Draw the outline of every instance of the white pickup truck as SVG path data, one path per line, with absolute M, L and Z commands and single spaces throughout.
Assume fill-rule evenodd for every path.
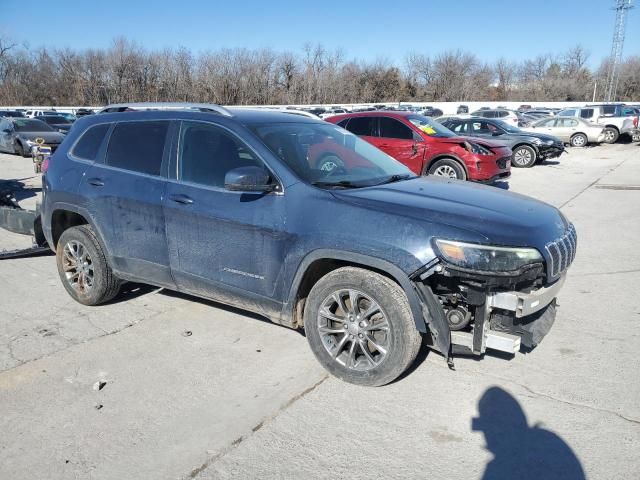
M 640 141 L 639 117 L 639 113 L 637 109 L 621 104 L 598 104 L 582 107 L 572 108 L 568 108 L 559 112 L 557 116 L 572 116 L 579 117 L 596 124 L 603 126 L 604 143 L 615 143 L 621 135 L 629 135 L 633 141 Z

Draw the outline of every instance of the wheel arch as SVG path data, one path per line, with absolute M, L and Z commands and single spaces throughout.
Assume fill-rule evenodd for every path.
M 74 226 L 83 225 L 89 225 L 94 231 L 103 248 L 106 246 L 103 240 L 103 237 L 100 230 L 96 225 L 88 211 L 76 205 L 64 203 L 56 203 L 51 206 L 51 212 L 46 220 L 48 224 L 44 234 L 48 236 L 47 239 L 54 250 L 61 235 L 65 230 Z
M 616 125 L 612 124 L 607 124 L 602 128 L 610 128 L 616 130 L 620 135 L 620 130 Z
M 407 274 L 398 267 L 385 260 L 367 255 L 332 249 L 320 249 L 309 253 L 301 262 L 293 278 L 292 284 L 282 314 L 283 319 L 291 319 L 291 325 L 298 326 L 303 326 L 302 315 L 305 300 L 314 284 L 326 274 L 338 268 L 346 266 L 358 267 L 378 273 L 392 280 L 402 288 L 408 300 L 417 330 L 425 333 L 427 329 L 423 314 L 422 307 L 412 282 Z
M 467 166 L 465 162 L 461 158 L 454 154 L 450 153 L 444 153 L 436 156 L 432 158 L 425 162 L 422 171 L 422 175 L 426 175 L 430 167 L 436 162 L 440 160 L 447 159 L 453 160 L 460 164 L 464 171 L 468 180 L 469 177 L 469 171 Z

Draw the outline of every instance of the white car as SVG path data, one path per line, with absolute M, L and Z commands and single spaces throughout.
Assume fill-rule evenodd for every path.
M 516 127 L 519 125 L 520 117 L 518 113 L 512 110 L 502 109 L 487 109 L 483 110 L 479 110 L 475 111 L 470 115 L 477 117 L 497 119 L 501 120 L 508 124 Z
M 521 130 L 552 135 L 559 138 L 565 143 L 567 143 L 574 147 L 583 147 L 590 143 L 600 143 L 604 141 L 604 128 L 600 126 L 576 117 L 570 117 L 559 116 L 540 120 L 528 127 L 521 128 Z
M 331 109 L 327 111 L 324 113 L 320 114 L 320 118 L 324 119 L 328 118 L 332 116 L 348 113 L 346 109 L 340 108 L 334 108 L 336 109 Z

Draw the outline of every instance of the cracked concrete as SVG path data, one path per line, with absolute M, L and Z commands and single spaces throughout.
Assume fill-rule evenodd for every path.
M 640 279 L 640 256 L 631 253 L 640 235 L 639 190 L 598 189 L 598 185 L 640 185 L 640 160 L 635 144 L 573 150 L 557 164 L 514 171 L 510 188 L 559 206 L 576 225 L 579 235 L 578 255 L 560 297 L 558 318 L 548 337 L 535 351 L 509 359 L 488 355 L 481 360 L 459 357 L 452 373 L 439 355 L 423 351 L 419 364 L 408 376 L 386 387 L 374 389 L 355 387 L 325 376 L 298 333 L 212 303 L 136 286 L 114 303 L 93 309 L 71 302 L 59 282 L 52 256 L 0 262 L 0 432 L 0 478 L 176 479 L 181 478 L 481 478 L 489 461 L 506 453 L 488 449 L 483 433 L 472 429 L 480 399 L 496 386 L 513 396 L 532 431 L 538 426 L 557 435 L 577 458 L 589 478 L 640 478 L 637 453 L 640 443 L 640 366 L 638 325 L 640 312 L 634 290 Z M 0 231 L 0 248 L 10 248 L 21 240 Z M 506 440 L 518 446 L 524 437 L 514 434 Z M 521 479 L 533 479 L 531 471 L 516 475 Z M 0 155 L 0 162 L 14 162 L 14 157 Z M 107 382 L 102 390 L 93 387 L 99 381 Z M 520 459 L 513 454 L 514 473 Z M 504 417 L 490 419 L 499 426 Z

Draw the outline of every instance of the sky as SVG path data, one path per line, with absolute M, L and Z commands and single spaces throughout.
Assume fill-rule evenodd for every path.
M 340 48 L 347 58 L 368 61 L 383 57 L 401 66 L 408 52 L 433 54 L 457 48 L 473 53 L 484 61 L 491 62 L 501 57 L 516 61 L 547 53 L 561 53 L 578 44 L 590 51 L 590 64 L 595 67 L 610 53 L 615 14 L 612 0 L 428 0 L 395 2 L 391 0 L 281 0 L 243 0 L 227 1 L 205 0 L 65 0 L 57 1 L 0 0 L 0 34 L 33 48 L 41 46 L 79 49 L 109 47 L 115 37 L 124 36 L 149 49 L 184 46 L 196 53 L 212 49 L 241 47 L 252 48 L 270 47 L 279 51 L 299 51 L 306 42 L 320 43 L 329 50 Z M 624 55 L 640 54 L 640 2 L 636 0 L 637 7 L 629 12 Z

